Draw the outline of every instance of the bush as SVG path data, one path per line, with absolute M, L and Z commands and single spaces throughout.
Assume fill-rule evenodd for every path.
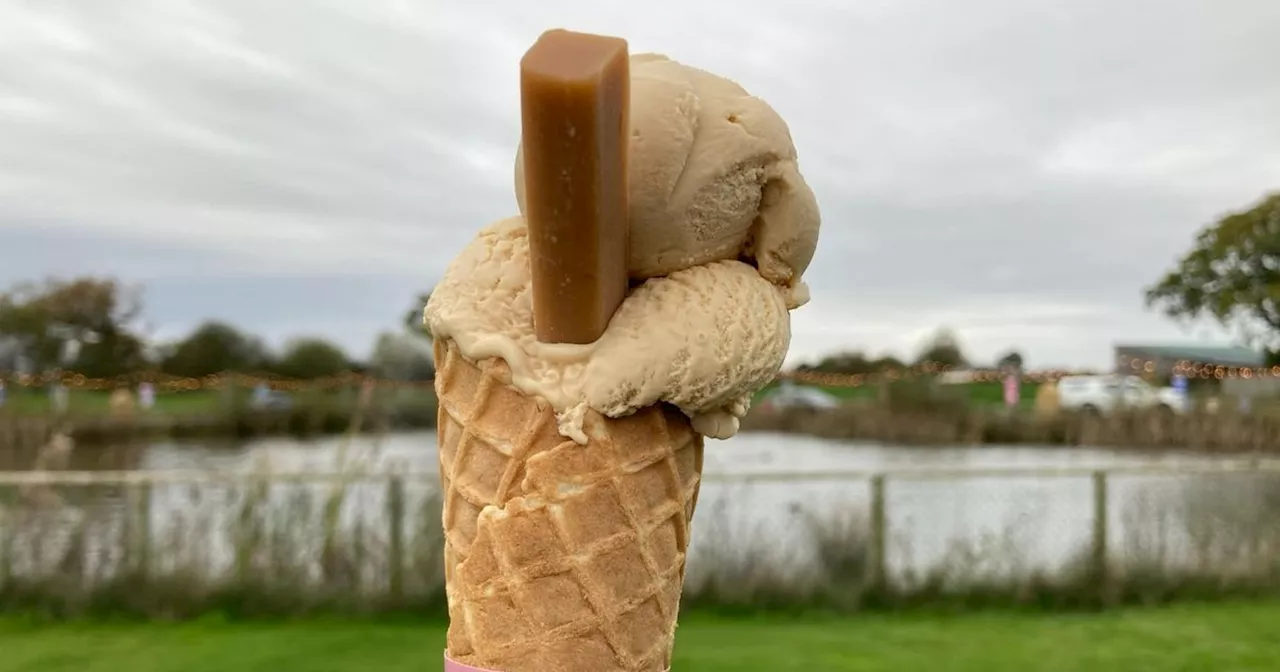
M 882 401 L 886 409 L 894 413 L 910 413 L 940 415 L 951 417 L 963 417 L 969 414 L 971 406 L 967 392 L 963 387 L 941 385 L 930 379 L 917 379 L 893 381 L 884 387 Z

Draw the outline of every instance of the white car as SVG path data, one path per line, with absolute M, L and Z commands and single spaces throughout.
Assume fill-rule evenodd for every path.
M 1137 376 L 1125 375 L 1087 375 L 1083 376 L 1068 376 L 1058 380 L 1057 389 L 1059 406 L 1064 409 L 1103 413 L 1110 412 L 1118 408 L 1154 408 L 1182 414 L 1189 409 L 1190 403 L 1185 393 L 1174 388 L 1153 386 Z
M 838 398 L 818 388 L 789 384 L 783 384 L 763 399 L 760 405 L 766 408 L 775 410 L 794 409 L 830 410 L 841 406 Z

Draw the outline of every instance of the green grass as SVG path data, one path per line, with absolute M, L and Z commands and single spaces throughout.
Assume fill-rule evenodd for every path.
M 1280 659 L 1280 603 L 1197 605 L 1064 616 L 1000 613 L 969 615 L 872 615 L 842 619 L 720 619 L 697 615 L 685 618 L 679 627 L 674 668 L 678 672 L 890 671 L 929 670 L 1004 672 L 1134 671 L 1138 670 L 1228 672 L 1275 670 Z M 49 625 L 0 619 L 0 672 L 226 672 L 277 672 L 284 669 L 305 672 L 386 672 L 438 670 L 444 626 L 430 623 L 302 621 L 286 623 L 89 624 Z
M 974 405 L 1004 405 L 1003 385 L 997 382 L 976 382 L 957 385 Z M 839 387 L 817 386 L 819 388 L 841 399 L 871 400 L 877 398 L 880 392 L 879 387 L 875 385 L 863 385 L 854 387 Z M 1023 383 L 1020 388 L 1021 404 L 1025 407 L 1033 406 L 1039 384 Z M 757 394 L 753 403 L 758 403 L 777 386 L 771 385 L 762 390 Z
M 223 400 L 218 391 L 201 390 L 186 392 L 167 392 L 156 395 L 156 403 L 150 412 L 172 415 L 209 413 L 220 410 Z M 106 414 L 110 409 L 109 403 L 110 393 L 106 391 L 91 391 L 79 390 L 68 392 L 68 411 L 77 414 Z M 5 407 L 21 413 L 38 414 L 51 412 L 52 406 L 48 392 L 43 390 L 15 390 L 10 394 Z

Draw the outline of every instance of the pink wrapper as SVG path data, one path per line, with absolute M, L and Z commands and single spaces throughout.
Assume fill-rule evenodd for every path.
M 494 671 L 477 668 L 454 661 L 446 654 L 444 657 L 444 672 L 494 672 Z M 665 672 L 670 672 L 670 668 Z
M 454 661 L 446 654 L 444 657 L 444 672 L 493 672 L 491 671 L 477 668 Z

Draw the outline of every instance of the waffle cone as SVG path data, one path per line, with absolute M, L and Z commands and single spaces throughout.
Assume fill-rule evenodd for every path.
M 628 417 L 612 419 L 588 411 L 584 427 L 590 441 L 582 446 L 559 435 L 554 411 L 545 401 L 525 395 L 510 385 L 510 371 L 502 360 L 466 361 L 451 341 L 436 341 L 439 450 L 444 503 L 446 585 L 450 617 L 446 654 L 460 663 L 505 672 L 657 672 L 669 668 L 692 518 L 700 483 L 703 442 L 682 413 L 667 405 L 650 406 Z

